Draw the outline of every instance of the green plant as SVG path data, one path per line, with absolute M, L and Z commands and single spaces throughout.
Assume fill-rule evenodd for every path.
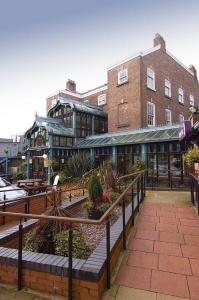
M 87 243 L 85 237 L 84 239 L 84 234 L 80 226 L 77 229 L 73 230 L 73 240 L 72 244 L 73 250 L 73 257 L 77 258 L 86 259 L 89 255 L 91 253 L 92 247 Z M 57 255 L 64 256 L 68 256 L 68 240 L 69 232 L 68 230 L 64 230 L 54 236 L 54 239 L 53 239 L 55 247 L 55 254 Z
M 144 161 L 142 160 L 137 159 L 134 163 L 133 166 L 133 172 L 145 170 L 143 169 L 146 169 L 146 165 Z
M 111 202 L 105 202 L 107 203 L 102 203 L 99 208 L 100 212 L 103 214 L 108 210 L 111 205 Z
M 187 166 L 192 167 L 193 167 L 194 163 L 199 163 L 199 149 L 198 147 L 194 147 L 194 148 L 189 150 L 184 156 L 184 160 L 187 165 Z
M 89 195 L 89 199 L 94 202 L 96 202 L 100 200 L 101 200 L 103 194 L 103 190 L 100 182 L 98 177 L 96 175 L 92 175 L 89 181 L 88 190 Z
M 110 191 L 112 192 L 109 192 L 110 199 L 112 203 L 113 203 L 117 200 L 120 195 L 118 192 Z
M 66 178 L 69 177 L 76 178 L 80 178 L 84 174 L 90 170 L 92 169 L 92 160 L 90 156 L 91 155 L 83 154 L 85 155 L 75 154 L 68 159 L 65 165 L 63 172 L 64 173 Z

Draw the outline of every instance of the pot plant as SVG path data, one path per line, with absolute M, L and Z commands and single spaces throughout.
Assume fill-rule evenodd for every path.
M 184 159 L 187 166 L 189 167 L 190 171 L 198 175 L 199 175 L 199 147 L 193 147 L 195 148 L 191 149 L 185 154 Z

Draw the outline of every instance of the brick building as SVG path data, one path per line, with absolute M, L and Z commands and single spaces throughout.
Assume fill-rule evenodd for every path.
M 108 113 L 108 131 L 111 132 L 127 130 L 138 128 L 156 126 L 156 125 L 177 123 L 189 117 L 189 106 L 199 106 L 199 86 L 196 69 L 192 65 L 188 68 L 185 66 L 166 49 L 166 44 L 163 38 L 157 33 L 153 42 L 153 48 L 133 55 L 111 66 L 107 70 L 107 83 L 92 90 L 82 93 L 76 92 L 76 85 L 74 81 L 68 80 L 66 84 L 66 89 L 60 91 L 47 99 L 47 111 L 54 105 L 60 97 L 72 99 L 103 107 L 104 111 Z

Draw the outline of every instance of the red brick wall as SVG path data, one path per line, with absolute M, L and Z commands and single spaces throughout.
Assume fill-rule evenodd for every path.
M 141 127 L 141 117 L 140 113 L 141 109 L 140 96 L 140 57 L 136 58 L 112 69 L 108 71 L 108 98 L 106 110 L 108 113 L 108 132 L 121 131 L 127 129 L 136 128 Z M 118 72 L 123 68 L 128 68 L 128 82 L 122 85 L 118 86 Z M 118 105 L 122 105 L 120 104 L 125 103 L 126 108 L 120 110 L 125 114 L 126 121 L 126 126 L 120 127 L 120 124 L 118 122 Z M 120 118 L 124 119 L 124 115 Z
M 197 80 L 186 70 L 181 66 L 172 58 L 160 49 L 160 50 L 147 55 L 142 58 L 142 98 L 143 116 L 142 127 L 147 127 L 147 101 L 151 101 L 156 104 L 156 124 L 165 124 L 165 109 L 170 109 L 172 112 L 172 122 L 174 123 L 179 122 L 179 114 L 183 114 L 186 120 L 190 114 L 189 109 L 189 95 L 193 94 L 195 98 L 195 105 L 199 105 L 199 88 Z M 155 92 L 147 88 L 147 67 L 152 68 L 155 73 L 156 92 Z M 167 78 L 171 83 L 171 99 L 167 98 L 164 94 L 164 82 Z M 184 93 L 184 105 L 180 104 L 178 100 L 178 88 L 182 86 Z

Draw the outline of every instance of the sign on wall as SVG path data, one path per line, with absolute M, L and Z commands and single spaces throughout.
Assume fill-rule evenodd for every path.
M 191 122 L 187 120 L 183 122 L 182 125 L 179 130 L 179 140 L 180 142 L 186 138 L 188 138 L 192 131 L 192 129 Z

